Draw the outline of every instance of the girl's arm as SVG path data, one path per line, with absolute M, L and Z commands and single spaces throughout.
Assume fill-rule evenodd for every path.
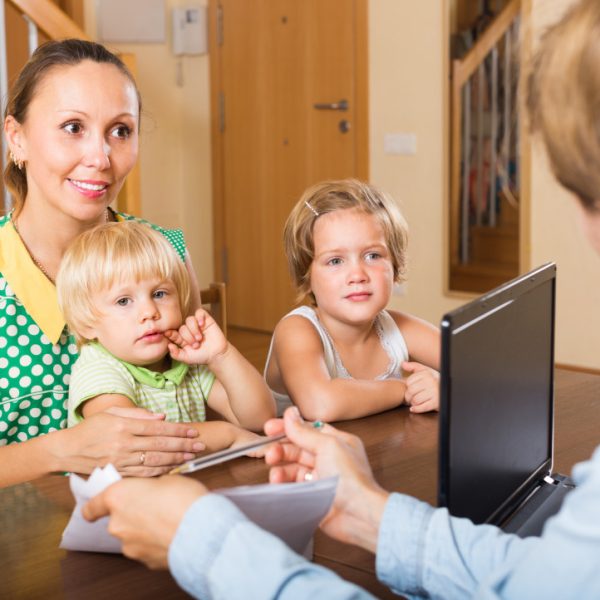
M 224 421 L 212 421 L 208 422 L 196 422 L 186 424 L 198 431 L 197 441 L 203 444 L 208 453 L 244 443 L 249 443 L 260 438 L 256 434 Z M 103 394 L 86 401 L 82 407 L 82 415 L 86 418 L 114 407 L 127 408 L 135 407 L 134 403 L 128 398 L 120 394 Z
M 199 432 L 199 440 L 204 443 L 207 453 L 215 452 L 224 449 L 237 446 L 259 440 L 261 436 L 236 426 L 231 423 L 223 421 L 206 421 L 208 422 L 194 423 L 190 424 Z M 257 453 L 252 453 L 253 456 L 264 455 L 264 451 Z
M 439 371 L 440 367 L 440 359 L 441 337 L 439 329 L 428 322 L 411 315 L 394 311 L 388 311 L 398 326 L 403 336 L 407 346 L 410 361 L 413 361 Z
M 216 376 L 216 380 L 207 399 L 208 405 L 230 422 L 254 431 L 261 431 L 265 422 L 275 416 L 275 403 L 273 397 L 260 373 L 244 358 L 234 346 L 228 343 L 226 351 L 216 357 L 207 365 Z
M 275 328 L 273 354 L 280 379 L 287 392 L 306 419 L 331 422 L 341 420 L 358 418 L 394 408 L 403 404 L 406 386 L 403 380 L 370 380 L 331 378 L 325 363 L 322 343 L 318 334 L 310 322 L 301 316 L 291 316 L 282 320 Z M 272 389 L 276 389 L 272 371 L 266 375 Z
M 208 405 L 233 424 L 256 431 L 261 431 L 264 422 L 275 415 L 275 405 L 274 400 L 263 378 L 253 366 L 243 357 L 235 347 L 228 342 L 212 317 L 206 311 L 199 309 L 191 316 L 187 318 L 185 324 L 177 331 L 164 332 L 169 341 L 169 350 L 173 358 L 191 364 L 206 364 L 215 375 L 217 380 L 213 385 L 207 399 Z
M 440 355 L 440 331 L 429 323 L 413 316 L 394 311 L 390 311 L 405 340 L 409 354 L 409 361 L 405 361 L 402 365 L 402 369 L 408 374 L 405 379 L 407 387 L 405 401 L 410 407 L 411 412 L 420 413 L 430 411 L 439 410 L 439 381 Z

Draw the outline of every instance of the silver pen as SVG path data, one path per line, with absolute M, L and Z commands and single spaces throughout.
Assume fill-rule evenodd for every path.
M 273 436 L 266 437 L 251 443 L 220 451 L 214 453 L 190 460 L 172 469 L 168 474 L 186 474 L 234 459 L 243 456 L 249 452 L 262 446 L 281 440 L 285 438 L 285 434 L 281 434 Z

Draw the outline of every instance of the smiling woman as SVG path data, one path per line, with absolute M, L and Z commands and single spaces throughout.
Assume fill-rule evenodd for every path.
M 9 95 L 3 127 L 10 151 L 4 178 L 15 200 L 15 209 L 0 220 L 0 435 L 0 486 L 23 481 L 54 471 L 90 472 L 96 466 L 111 462 L 124 474 L 151 475 L 163 473 L 204 447 L 194 439 L 198 433 L 188 426 L 163 422 L 163 416 L 136 409 L 97 416 L 68 431 L 60 431 L 66 426 L 66 406 L 72 366 L 79 353 L 58 305 L 54 281 L 67 247 L 80 233 L 107 221 L 133 220 L 131 216 L 113 213 L 110 207 L 137 159 L 141 101 L 134 79 L 120 59 L 98 44 L 80 40 L 66 40 L 40 45 L 20 73 Z M 199 293 L 181 232 L 159 229 L 176 249 L 191 275 L 191 307 L 199 306 Z M 140 465 L 140 452 L 146 464 Z

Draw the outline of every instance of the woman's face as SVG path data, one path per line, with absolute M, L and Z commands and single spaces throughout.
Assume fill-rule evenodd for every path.
M 114 201 L 126 177 L 136 162 L 138 146 L 138 128 L 139 111 L 136 91 L 130 80 L 114 65 L 85 60 L 74 66 L 60 66 L 52 68 L 41 80 L 29 105 L 24 123 L 19 124 L 15 121 L 6 128 L 14 155 L 26 163 L 28 191 L 24 206 L 52 208 L 81 221 L 97 220 L 108 205 Z

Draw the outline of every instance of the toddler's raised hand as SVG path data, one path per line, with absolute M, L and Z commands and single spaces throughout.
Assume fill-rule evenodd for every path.
M 208 364 L 218 356 L 224 353 L 228 346 L 228 342 L 220 329 L 210 314 L 203 309 L 198 309 L 194 314 L 187 317 L 185 321 L 178 330 L 170 330 L 163 333 L 169 341 L 168 347 L 171 357 L 187 364 Z
M 436 410 L 439 410 L 439 373 L 436 371 L 420 363 L 406 361 L 402 363 L 402 369 L 407 372 L 411 373 L 406 379 L 406 384 L 405 401 L 410 407 L 411 412 L 419 413 Z

